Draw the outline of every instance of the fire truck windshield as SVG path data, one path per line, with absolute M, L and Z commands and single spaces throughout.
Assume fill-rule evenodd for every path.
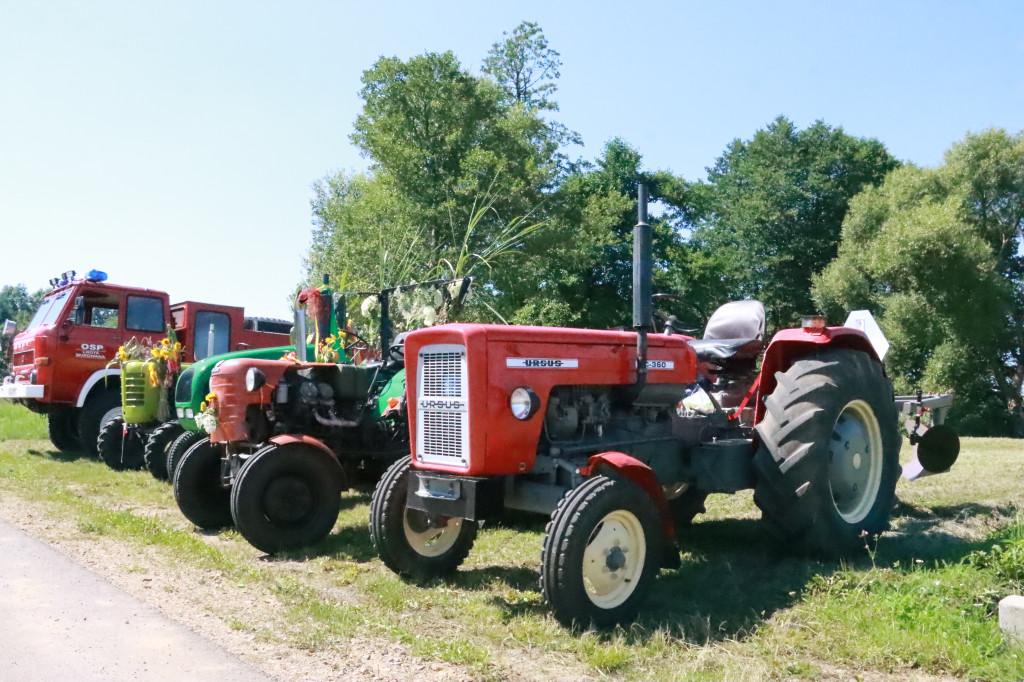
M 27 329 L 31 329 L 42 325 L 53 324 L 57 319 L 65 307 L 69 299 L 70 291 L 64 291 L 46 297 L 29 324 Z

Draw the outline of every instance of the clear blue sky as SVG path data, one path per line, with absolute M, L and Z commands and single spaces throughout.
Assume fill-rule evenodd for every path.
M 995 126 L 1017 132 L 1024 128 L 1024 1 L 921 2 L 610 2 L 258 2 L 254 1 L 94 2 L 0 0 L 0 284 L 24 283 L 33 291 L 64 269 L 104 269 L 117 282 L 167 290 L 173 298 L 245 305 L 253 314 L 288 317 L 288 296 L 301 277 L 301 259 L 309 245 L 311 183 L 333 171 L 364 169 L 366 162 L 348 140 L 359 106 L 360 75 L 381 55 L 405 58 L 427 51 L 451 50 L 475 73 L 490 46 L 523 19 L 538 22 L 564 62 L 558 90 L 559 120 L 582 134 L 586 146 L 576 152 L 592 159 L 608 139 L 620 135 L 641 151 L 649 168 L 666 168 L 696 180 L 735 137 L 746 139 L 781 113 L 803 128 L 818 118 L 853 135 L 879 138 L 897 158 L 928 166 L 940 164 L 943 152 L 968 132 Z

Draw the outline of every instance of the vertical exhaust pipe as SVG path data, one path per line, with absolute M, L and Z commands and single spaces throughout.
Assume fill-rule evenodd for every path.
M 638 183 L 638 222 L 633 229 L 633 327 L 637 332 L 637 387 L 641 388 L 645 384 L 647 375 L 647 335 L 652 314 L 652 230 L 647 221 L 648 196 L 645 184 Z

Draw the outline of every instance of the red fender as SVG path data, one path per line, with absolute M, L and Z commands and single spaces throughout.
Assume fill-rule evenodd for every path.
M 755 414 L 755 424 L 760 423 L 765 414 L 764 399 L 774 391 L 777 384 L 776 373 L 786 371 L 797 360 L 826 348 L 843 348 L 864 352 L 878 360 L 877 354 L 865 333 L 857 329 L 845 327 L 828 327 L 819 330 L 797 329 L 782 329 L 774 336 L 765 352 L 756 385 L 758 393 Z
M 325 444 L 320 440 L 307 435 L 284 434 L 270 438 L 269 442 L 279 446 L 296 443 L 308 445 L 323 451 L 337 462 L 337 457 L 333 451 Z
M 347 474 L 337 456 L 329 447 L 320 440 L 307 435 L 299 434 L 285 434 L 273 437 L 268 441 L 280 447 L 292 444 L 301 444 L 309 446 L 321 451 L 327 457 L 337 466 L 337 472 L 341 489 L 347 489 L 350 484 Z
M 659 511 L 665 536 L 669 540 L 673 540 L 675 536 L 675 530 L 668 504 L 661 486 L 653 470 L 647 465 L 630 455 L 621 452 L 611 451 L 594 455 L 589 458 L 587 465 L 579 470 L 580 474 L 584 476 L 590 476 L 599 473 L 601 469 L 609 468 L 621 476 L 633 482 L 643 489 L 655 503 Z

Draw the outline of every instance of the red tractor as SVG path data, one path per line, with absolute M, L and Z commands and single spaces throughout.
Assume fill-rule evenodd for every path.
M 764 349 L 764 308 L 754 300 L 725 305 L 711 317 L 703 340 L 675 333 L 676 317 L 663 315 L 664 333 L 652 334 L 650 228 L 646 223 L 646 195 L 640 187 L 640 220 L 634 231 L 634 332 L 455 323 L 409 333 L 405 347 L 412 456 L 395 463 L 378 483 L 371 502 L 370 535 L 381 558 L 395 573 L 415 579 L 439 578 L 454 572 L 470 551 L 480 521 L 496 518 L 508 509 L 550 514 L 541 556 L 540 579 L 543 594 L 560 623 L 606 627 L 634 619 L 658 568 L 680 565 L 674 532 L 702 511 L 706 495 L 752 489 L 766 529 L 792 548 L 835 556 L 855 552 L 889 527 L 901 447 L 892 387 L 867 336 L 857 329 L 825 326 L 824 318 L 809 318 L 802 328 L 781 330 Z M 710 406 L 706 410 L 686 408 L 696 394 Z

